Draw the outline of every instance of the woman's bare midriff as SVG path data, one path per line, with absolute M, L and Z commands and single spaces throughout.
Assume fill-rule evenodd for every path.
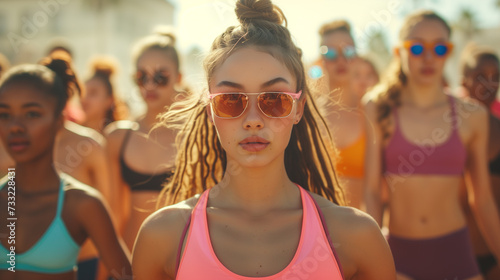
M 395 177 L 391 176 L 387 177 L 388 181 L 390 200 L 389 210 L 390 210 L 389 232 L 393 235 L 406 238 L 431 238 L 447 234 L 464 227 L 467 223 L 460 203 L 459 194 L 460 185 L 463 179 L 463 176 L 421 175 L 412 175 L 407 178 L 394 179 Z

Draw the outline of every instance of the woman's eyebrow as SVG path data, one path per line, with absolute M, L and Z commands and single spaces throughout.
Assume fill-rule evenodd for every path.
M 282 77 L 278 77 L 276 78 L 275 78 L 269 81 L 262 84 L 262 87 L 267 87 L 273 85 L 277 83 L 284 82 L 282 83 L 290 84 L 289 81 Z
M 239 89 L 243 89 L 244 87 L 240 84 L 234 82 L 228 81 L 223 81 L 219 82 L 216 86 L 217 87 L 225 86 Z
M 289 81 L 282 77 L 279 77 L 275 78 L 262 84 L 261 87 L 263 88 L 271 86 L 277 83 L 284 82 L 282 83 L 290 84 Z M 245 87 L 242 85 L 234 82 L 228 81 L 221 81 L 216 85 L 217 87 L 224 86 L 230 87 L 242 90 Z

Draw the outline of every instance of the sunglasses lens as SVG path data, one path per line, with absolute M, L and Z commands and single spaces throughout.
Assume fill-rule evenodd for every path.
M 343 53 L 344 57 L 348 59 L 352 58 L 356 56 L 356 51 L 354 47 L 352 46 L 348 46 L 343 48 Z
M 289 95 L 284 93 L 274 92 L 263 93 L 263 94 L 259 95 L 258 103 L 261 110 L 266 116 L 271 117 L 287 117 L 291 112 L 293 105 L 293 98 Z
M 423 45 L 415 44 L 411 46 L 409 50 L 410 50 L 413 55 L 418 55 L 422 54 L 424 49 Z
M 134 79 L 137 85 L 142 86 L 146 83 L 146 79 L 147 79 L 146 75 L 142 72 L 138 71 L 138 73 L 137 71 L 134 77 Z
M 320 52 L 327 60 L 331 60 L 335 59 L 338 55 L 338 54 L 336 50 L 332 48 L 328 48 L 327 46 L 322 46 L 321 45 Z
M 448 47 L 445 45 L 436 45 L 434 49 L 434 50 L 436 54 L 436 55 L 441 56 L 442 56 L 446 55 L 448 51 Z
M 225 94 L 221 94 L 216 96 L 212 99 L 212 107 L 216 116 L 223 118 L 234 118 L 240 116 L 244 111 L 247 105 L 248 100 L 246 95 L 238 93 L 229 93 Z
M 159 86 L 163 86 L 167 85 L 169 80 L 168 76 L 166 76 L 159 72 L 156 72 L 154 76 L 154 80 L 155 84 Z

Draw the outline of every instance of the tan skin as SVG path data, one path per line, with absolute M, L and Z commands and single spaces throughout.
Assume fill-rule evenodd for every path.
M 69 121 L 66 121 L 64 126 L 60 131 L 56 141 L 56 145 L 54 155 L 56 169 L 73 177 L 81 182 L 90 186 L 94 186 L 103 196 L 109 204 L 111 208 L 114 222 L 118 213 L 118 207 L 112 199 L 112 194 L 115 193 L 112 187 L 108 161 L 104 147 L 105 139 L 97 132 Z M 91 259 L 98 256 L 97 250 L 89 240 L 82 247 L 79 257 L 79 261 Z
M 462 82 L 463 87 L 466 89 L 468 96 L 484 104 L 486 108 L 490 108 L 495 99 L 499 86 L 498 82 L 500 75 L 499 71 L 500 67 L 497 61 L 485 59 L 480 59 L 475 69 L 471 69 L 465 73 Z M 481 234 L 480 230 L 475 221 L 473 214 L 467 204 L 467 193 L 464 187 L 461 194 L 462 196 L 462 201 L 465 211 L 473 245 L 475 250 L 476 256 L 482 256 L 492 254 Z M 490 162 L 497 158 L 500 154 L 500 126 L 500 120 L 494 116 L 490 111 L 489 114 L 489 128 L 488 151 L 488 161 Z M 490 177 L 493 196 L 496 203 L 500 205 L 500 176 L 496 174 L 490 173 Z M 486 280 L 500 279 L 500 267 L 498 264 L 484 275 Z
M 251 97 L 249 106 L 241 117 L 228 120 L 213 116 L 208 107 L 210 118 L 214 123 L 228 158 L 228 163 L 238 167 L 236 172 L 227 172 L 220 184 L 216 185 L 217 195 L 209 196 L 207 210 L 210 239 L 218 258 L 227 269 L 239 275 L 251 277 L 260 277 L 276 274 L 288 265 L 295 253 L 300 236 L 300 227 L 302 219 L 302 209 L 299 190 L 288 178 L 284 165 L 284 151 L 289 139 L 289 133 L 294 123 L 301 118 L 305 99 L 296 103 L 290 116 L 279 120 L 282 133 L 269 133 L 276 125 L 277 119 L 271 119 L 262 114 L 257 106 L 255 97 Z M 338 206 L 313 193 L 323 212 L 338 255 L 345 274 L 345 279 L 395 279 L 394 267 L 389 249 L 375 222 L 365 214 L 353 208 Z M 187 201 L 161 209 L 149 217 L 141 228 L 133 253 L 133 267 L 135 279 L 175 279 L 177 251 L 187 219 L 199 197 L 195 196 Z M 285 66 L 269 54 L 252 47 L 237 49 L 215 72 L 210 83 L 211 92 L 230 92 L 235 91 L 248 92 L 279 91 L 294 92 L 296 85 L 295 79 Z M 265 135 L 270 142 L 266 149 L 259 153 L 245 152 L 238 143 L 249 135 Z
M 391 234 L 405 238 L 422 239 L 445 235 L 466 226 L 466 220 L 460 204 L 459 192 L 463 176 L 421 175 L 413 174 L 405 178 L 386 177 L 390 190 L 389 207 L 390 215 L 389 230 Z M 437 58 L 430 52 L 426 52 L 420 57 L 413 57 L 402 47 L 396 53 L 401 61 L 403 70 L 408 77 L 408 83 L 401 93 L 401 105 L 398 109 L 400 127 L 405 138 L 414 143 L 428 139 L 434 139 L 430 136 L 437 129 L 445 133 L 434 142 L 438 145 L 448 139 L 451 132 L 451 121 L 443 118 L 443 114 L 450 111 L 448 97 L 443 92 L 441 80 L 445 58 Z M 476 103 L 455 99 L 457 116 L 459 120 L 458 130 L 459 136 L 467 151 L 467 160 L 465 174 L 465 179 L 471 182 L 470 194 L 476 198 L 470 204 L 490 247 L 496 255 L 500 255 L 500 228 L 498 212 L 492 199 L 487 170 L 487 111 Z M 368 212 L 380 223 L 382 217 L 380 196 L 381 186 L 373 182 L 379 182 L 382 177 L 382 152 L 390 139 L 394 130 L 394 118 L 388 128 L 390 136 L 386 139 L 382 139 L 382 129 L 377 121 L 377 109 L 374 101 L 368 100 L 366 107 L 370 129 L 368 129 L 366 164 L 367 169 L 366 180 L 366 199 Z M 425 20 L 413 26 L 407 38 L 428 41 L 448 41 L 448 34 L 445 28 L 440 22 L 433 20 Z M 432 75 L 425 75 L 420 71 L 423 67 L 431 67 L 434 71 Z M 402 275 L 399 275 L 400 279 L 410 279 Z M 481 279 L 480 275 L 472 279 Z
M 56 170 L 67 174 L 87 185 L 95 187 L 104 197 L 111 207 L 113 215 L 113 221 L 117 222 L 115 217 L 119 216 L 118 209 L 111 197 L 112 192 L 113 193 L 105 149 L 103 147 L 105 139 L 95 131 L 84 127 L 70 121 L 66 121 L 64 127 L 60 130 L 56 141 L 56 145 L 54 154 Z M 87 241 L 82 247 L 78 260 L 86 260 L 94 258 L 98 256 L 96 247 L 92 245 L 91 241 Z M 11 163 L 14 161 L 6 154 L 4 159 Z
M 352 77 L 354 69 L 354 63 L 358 58 L 348 60 L 341 55 L 334 60 L 328 60 L 322 57 L 323 67 L 327 74 L 326 79 L 331 96 L 329 97 L 333 102 L 327 105 L 324 116 L 328 123 L 336 148 L 341 149 L 347 147 L 353 144 L 360 138 L 364 128 L 364 116 L 359 107 L 360 102 L 360 98 L 352 89 Z M 356 178 L 344 176 L 340 178 L 346 194 L 346 200 L 348 205 L 361 209 L 363 204 L 363 178 Z M 338 31 L 325 35 L 322 39 L 322 44 L 331 47 L 339 49 L 345 46 L 355 46 L 352 37 L 346 31 Z
M 85 94 L 81 101 L 82 105 L 82 109 L 85 111 L 86 117 L 84 125 L 97 131 L 103 134 L 106 115 L 106 112 L 110 109 L 113 104 L 113 100 L 112 96 L 108 92 L 106 86 L 101 78 L 94 77 L 85 83 Z
M 12 159 L 11 159 L 3 145 L 2 143 L 0 146 L 0 177 L 7 175 L 8 169 L 14 167 L 14 163 Z
M 177 71 L 177 67 L 168 54 L 158 50 L 149 50 L 140 56 L 137 62 L 137 69 L 143 70 L 151 75 L 156 71 L 161 69 L 169 78 L 169 83 L 164 86 L 155 86 L 149 78 L 147 85 L 139 88 L 147 106 L 147 110 L 144 116 L 135 122 L 120 121 L 110 124 L 106 130 L 108 143 L 107 148 L 114 184 L 120 188 L 122 207 L 121 218 L 124 222 L 123 233 L 125 242 L 131 251 L 142 222 L 156 209 L 156 201 L 159 191 L 140 191 L 130 192 L 130 188 L 123 180 L 119 164 L 120 152 L 127 130 L 133 130 L 128 140 L 124 153 L 124 160 L 129 168 L 138 172 L 146 174 L 158 174 L 166 172 L 172 169 L 176 153 L 173 145 L 176 135 L 171 129 L 160 128 L 150 131 L 157 121 L 156 116 L 163 112 L 165 107 L 172 104 L 177 93 L 174 88 L 174 84 L 179 83 L 182 75 Z
M 63 126 L 63 117 L 54 115 L 56 99 L 27 85 L 11 85 L 0 93 L 0 135 L 3 143 L 8 143 L 8 152 L 16 163 L 15 167 L 16 185 L 16 215 L 18 219 L 16 225 L 16 253 L 21 254 L 29 250 L 41 237 L 52 222 L 57 208 L 60 178 L 53 164 L 53 151 L 56 134 Z M 110 270 L 117 272 L 117 278 L 124 279 L 132 273 L 128 257 L 118 241 L 106 203 L 101 195 L 96 190 L 68 177 L 69 184 L 64 188 L 64 199 L 62 213 L 62 218 L 71 237 L 78 245 L 82 245 L 86 239 L 91 239 L 96 246 L 103 261 Z M 0 274 L 0 278 L 8 280 L 15 279 L 44 279 L 53 280 L 76 279 L 76 271 L 56 274 L 44 274 L 17 270 L 15 274 L 10 271 L 2 270 Z M 30 143 L 20 151 L 15 149 L 11 142 L 13 137 L 21 138 Z M 2 236 L 7 236 L 6 226 L 7 212 L 1 210 L 0 215 L 2 219 Z M 3 188 L 0 192 L 0 201 L 2 205 L 7 205 L 7 188 Z M 8 246 L 7 238 L 1 238 L 1 242 L 4 247 Z

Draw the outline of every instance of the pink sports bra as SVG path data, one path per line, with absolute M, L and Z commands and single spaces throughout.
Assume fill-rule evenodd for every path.
M 303 208 L 301 235 L 297 250 L 293 258 L 286 268 L 274 275 L 263 277 L 247 277 L 236 274 L 227 269 L 218 259 L 213 249 L 209 234 L 206 211 L 209 189 L 203 193 L 192 212 L 186 244 L 177 273 L 176 279 L 191 279 L 220 280 L 239 279 L 243 280 L 262 279 L 268 280 L 275 279 L 295 279 L 338 280 L 343 279 L 340 265 L 325 229 L 320 211 L 313 198 L 303 188 L 299 186 Z
M 417 145 L 409 142 L 402 133 L 399 122 L 397 108 L 394 109 L 395 129 L 392 138 L 384 151 L 384 166 L 387 173 L 395 174 L 406 177 L 413 174 L 426 175 L 461 175 L 465 169 L 467 153 L 458 133 L 456 112 L 455 111 L 455 103 L 453 97 L 448 95 L 451 109 L 451 116 L 452 130 L 451 134 L 446 141 L 440 144 L 434 145 L 435 141 L 429 138 L 424 145 Z M 430 137 L 437 137 L 437 132 Z

